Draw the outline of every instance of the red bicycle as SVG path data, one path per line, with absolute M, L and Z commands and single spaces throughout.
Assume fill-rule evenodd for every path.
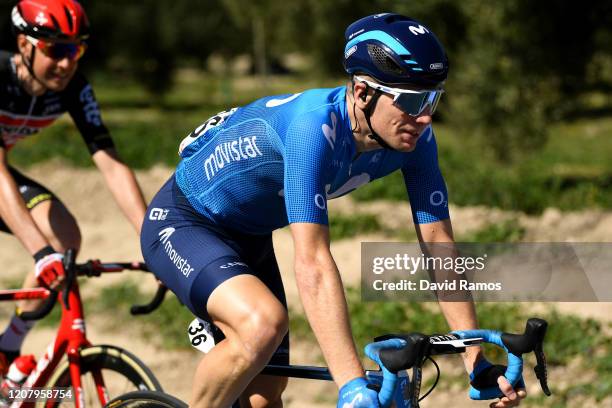
M 126 271 L 148 271 L 144 263 L 101 263 L 97 261 L 89 261 L 83 264 L 76 264 L 74 251 L 70 250 L 65 253 L 64 265 L 66 273 L 66 282 L 61 293 L 43 288 L 8 290 L 0 291 L 0 301 L 32 299 L 48 299 L 37 311 L 21 313 L 22 318 L 29 320 L 41 319 L 49 313 L 59 298 L 62 309 L 61 320 L 57 334 L 23 384 L 22 388 L 12 390 L 10 407 L 59 407 L 67 403 L 77 408 L 104 406 L 111 398 L 132 390 L 162 390 L 161 386 L 150 369 L 133 354 L 121 348 L 110 345 L 92 345 L 86 336 L 85 321 L 78 283 L 76 276 L 99 276 L 103 273 Z M 157 294 L 149 305 L 132 307 L 131 314 L 141 314 L 155 308 L 163 299 L 166 288 L 160 285 Z

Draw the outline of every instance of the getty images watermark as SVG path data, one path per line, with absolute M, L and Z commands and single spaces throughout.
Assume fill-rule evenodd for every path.
M 505 244 L 460 243 L 456 244 L 427 244 L 422 247 L 418 244 L 398 243 L 362 243 L 362 296 L 364 300 L 427 301 L 439 300 L 458 301 L 473 299 L 480 301 L 612 301 L 612 244 L 533 243 Z

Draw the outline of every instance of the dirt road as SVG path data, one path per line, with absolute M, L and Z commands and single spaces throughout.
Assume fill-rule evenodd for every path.
M 52 163 L 27 170 L 26 173 L 50 188 L 66 203 L 79 221 L 82 230 L 83 244 L 80 259 L 99 258 L 106 260 L 141 260 L 136 234 L 122 216 L 107 191 L 99 174 L 93 170 L 73 169 Z M 479 207 L 467 208 L 452 207 L 451 211 L 456 232 L 460 234 L 481 228 L 485 225 L 509 219 L 517 219 L 526 229 L 527 241 L 612 241 L 612 212 L 588 211 L 573 213 L 563 213 L 551 208 L 538 218 Z M 130 333 L 108 333 L 103 329 L 105 316 L 88 316 L 88 334 L 97 343 L 113 343 L 136 352 L 153 370 L 168 391 L 184 399 L 188 399 L 191 379 L 197 360 L 196 352 L 184 351 L 161 351 L 145 340 Z M 285 402 L 287 407 L 333 407 L 336 392 L 334 386 L 297 380 L 290 383 Z M 10 281 L 13 285 L 33 267 L 31 258 L 12 236 L 0 234 L 0 258 L 4 260 L 2 280 L 5 287 Z M 355 285 L 359 282 L 360 258 L 355 255 L 360 242 L 386 238 L 373 235 L 335 242 L 331 248 L 346 284 Z M 350 213 L 356 211 L 380 214 L 393 213 L 392 222 L 411 223 L 408 204 L 378 202 L 358 205 L 346 198 L 331 201 L 330 212 Z M 286 284 L 289 302 L 294 309 L 300 308 L 292 271 L 292 243 L 288 231 L 282 230 L 274 234 L 276 251 Z M 488 406 L 468 402 L 463 388 L 455 387 L 448 391 L 435 393 L 423 403 L 424 407 L 452 406 L 457 407 Z M 559 304 L 560 310 L 610 321 L 612 314 L 612 304 Z M 146 195 L 149 199 L 172 172 L 162 167 L 137 173 Z M 315 344 L 299 343 L 292 345 L 292 363 L 310 364 L 319 353 Z M 36 328 L 27 340 L 24 350 L 39 353 L 50 339 L 53 330 Z M 96 280 L 85 287 L 84 296 L 95 293 L 100 287 L 116 282 L 121 276 Z M 455 365 L 444 364 L 444 369 L 456 372 L 462 371 L 455 360 Z M 4 306 L 2 315 L 5 320 L 10 311 Z M 151 280 L 143 277 L 143 285 L 152 285 Z M 528 383 L 535 384 L 532 378 L 528 377 Z

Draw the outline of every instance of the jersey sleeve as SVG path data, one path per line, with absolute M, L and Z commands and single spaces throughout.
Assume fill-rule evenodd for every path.
M 325 137 L 322 129 L 325 124 L 325 116 L 311 112 L 295 119 L 287 129 L 285 144 L 284 177 L 284 184 L 285 204 L 289 223 L 312 223 L 328 225 L 327 200 L 325 186 L 325 177 L 332 159 L 332 148 Z
M 103 149 L 114 147 L 114 143 L 107 129 L 102 120 L 99 105 L 96 99 L 91 84 L 87 81 L 85 77 L 77 73 L 69 85 L 64 97 L 67 98 L 66 103 L 68 111 L 86 144 L 89 151 L 92 155 L 96 152 Z
M 412 160 L 408 160 L 402 168 L 403 175 L 411 206 L 412 213 L 415 224 L 423 224 L 435 222 L 449 218 L 448 201 L 448 195 L 446 185 L 438 164 L 437 142 L 431 125 L 421 137 L 415 150 L 410 156 Z

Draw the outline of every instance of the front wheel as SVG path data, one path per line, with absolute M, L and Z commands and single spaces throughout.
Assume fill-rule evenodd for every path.
M 108 345 L 101 345 L 83 348 L 80 352 L 82 391 L 86 407 L 102 407 L 93 374 L 100 371 L 106 389 L 107 400 L 134 390 L 156 390 L 161 391 L 162 387 L 150 369 L 132 353 L 117 347 Z M 71 387 L 71 382 L 68 361 L 64 361 L 54 372 L 47 384 L 47 388 Z M 45 401 L 39 406 L 50 407 L 74 407 L 74 400 L 70 401 Z
M 151 391 L 135 391 L 117 397 L 108 403 L 107 408 L 188 408 L 187 404 L 172 396 L 161 392 Z

